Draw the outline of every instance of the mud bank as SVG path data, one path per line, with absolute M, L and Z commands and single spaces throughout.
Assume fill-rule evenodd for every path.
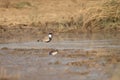
M 66 37 L 73 36 L 73 32 L 75 35 L 81 35 L 85 34 L 87 38 L 88 37 L 89 38 L 93 36 L 94 38 L 93 34 L 102 33 L 100 32 L 93 33 L 87 32 L 82 32 L 81 30 L 77 29 L 72 29 L 74 30 L 70 29 L 70 30 L 62 28 L 64 29 L 60 31 L 55 29 L 60 29 L 58 28 L 54 29 L 54 25 L 53 27 L 52 25 L 49 27 L 44 27 L 46 26 L 41 24 L 41 27 L 37 27 L 36 25 L 36 27 L 30 26 L 23 24 L 19 25 L 10 27 L 12 26 L 0 26 L 0 43 L 4 43 L 15 42 L 21 42 L 36 41 L 37 39 L 41 39 L 50 32 L 51 32 L 53 33 L 55 37 L 59 37 L 60 35 L 60 38 L 62 33 L 62 37 L 64 33 L 65 34 L 64 37 L 66 34 Z M 119 35 L 119 31 L 118 33 L 113 31 L 114 32 L 103 32 L 105 31 L 101 32 L 105 35 L 109 35 L 109 34 L 113 36 L 118 37 Z M 82 36 L 77 36 L 80 37 Z M 52 28 L 50 27 L 52 26 Z M 70 36 L 69 34 L 70 32 Z

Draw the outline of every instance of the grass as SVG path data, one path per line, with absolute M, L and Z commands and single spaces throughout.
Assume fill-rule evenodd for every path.
M 15 4 L 14 3 L 14 8 L 20 9 L 32 6 L 31 3 L 27 2 L 20 2 Z
M 5 8 L 9 8 L 11 4 L 10 0 L 0 0 L 1 5 L 0 6 Z
M 10 8 L 14 8 L 19 9 L 28 7 L 32 6 L 30 2 L 24 1 L 15 2 L 15 4 L 13 0 L 0 0 L 0 6 L 3 8 L 8 8 L 6 9 Z
M 111 32 L 112 31 L 120 31 L 120 1 L 118 0 L 100 0 L 102 1 L 97 0 L 93 1 L 95 0 L 68 0 L 64 1 L 64 0 L 59 1 L 55 0 L 54 1 L 46 0 L 45 1 L 31 0 L 16 1 L 14 0 L 10 1 L 8 0 L 8 2 L 5 0 L 5 2 L 4 2 L 6 6 L 5 8 L 9 8 L 10 11 L 8 15 L 7 11 L 0 13 L 1 15 L 5 15 L 4 16 L 0 16 L 3 19 L 0 19 L 0 24 L 5 25 L 13 25 L 24 24 L 35 27 L 41 27 L 41 29 L 47 30 L 45 31 L 51 30 L 59 32 L 73 31 L 88 32 L 92 32 L 107 31 Z M 10 8 L 8 6 L 14 6 Z M 25 8 L 28 7 L 30 8 Z M 13 14 L 14 12 L 14 16 Z

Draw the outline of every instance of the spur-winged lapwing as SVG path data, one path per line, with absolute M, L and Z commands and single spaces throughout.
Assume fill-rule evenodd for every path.
M 53 34 L 51 33 L 49 33 L 47 37 L 46 35 L 42 40 L 42 42 L 46 42 L 47 43 L 51 41 L 52 39 Z M 36 41 L 39 42 L 39 40 Z

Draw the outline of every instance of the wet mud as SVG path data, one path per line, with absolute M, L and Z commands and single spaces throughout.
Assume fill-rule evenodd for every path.
M 11 74 L 14 73 L 18 73 L 20 76 L 20 80 L 30 80 L 34 79 L 34 78 L 38 80 L 41 79 L 47 80 L 52 79 L 57 79 L 59 80 L 60 76 L 63 80 L 69 80 L 67 79 L 74 80 L 72 79 L 81 80 L 87 80 L 88 78 L 91 80 L 100 80 L 102 76 L 102 80 L 108 80 L 112 79 L 113 72 L 116 68 L 117 64 L 119 64 L 120 62 L 120 54 L 117 52 L 120 52 L 120 50 L 116 50 L 102 49 L 98 49 L 90 51 L 80 50 L 71 50 L 67 49 L 63 50 L 59 50 L 59 53 L 56 55 L 55 56 L 49 55 L 49 52 L 54 49 L 12 49 L 2 48 L 4 49 L 0 49 L 0 66 L 5 67 Z

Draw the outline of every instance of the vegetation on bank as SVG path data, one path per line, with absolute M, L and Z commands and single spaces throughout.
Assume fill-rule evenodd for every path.
M 66 18 L 65 16 L 61 16 L 62 20 L 59 20 L 59 18 L 55 18 L 57 19 L 52 21 L 48 18 L 45 18 L 49 20 L 45 21 L 40 19 L 39 16 L 40 12 L 38 11 L 35 12 L 37 13 L 34 13 L 31 15 L 29 17 L 30 22 L 28 23 L 24 23 L 14 24 L 17 25 L 22 24 L 30 26 L 39 27 L 40 27 L 46 30 L 56 30 L 57 32 L 74 31 L 79 30 L 77 31 L 86 32 L 90 32 L 107 31 L 120 31 L 120 0 L 103 0 L 99 1 L 85 0 L 85 2 L 84 2 L 81 0 L 68 0 L 70 3 L 70 1 L 75 4 L 76 7 L 79 7 L 77 15 L 71 15 Z M 19 10 L 23 9 L 27 7 L 34 7 L 38 10 L 39 10 L 40 7 L 31 3 L 27 1 L 19 2 L 13 4 L 10 0 L 3 0 L 4 4 L 2 4 L 2 7 L 5 8 L 14 8 Z M 56 10 L 54 13 L 55 13 L 58 11 Z M 71 6 L 73 5 L 68 5 Z

